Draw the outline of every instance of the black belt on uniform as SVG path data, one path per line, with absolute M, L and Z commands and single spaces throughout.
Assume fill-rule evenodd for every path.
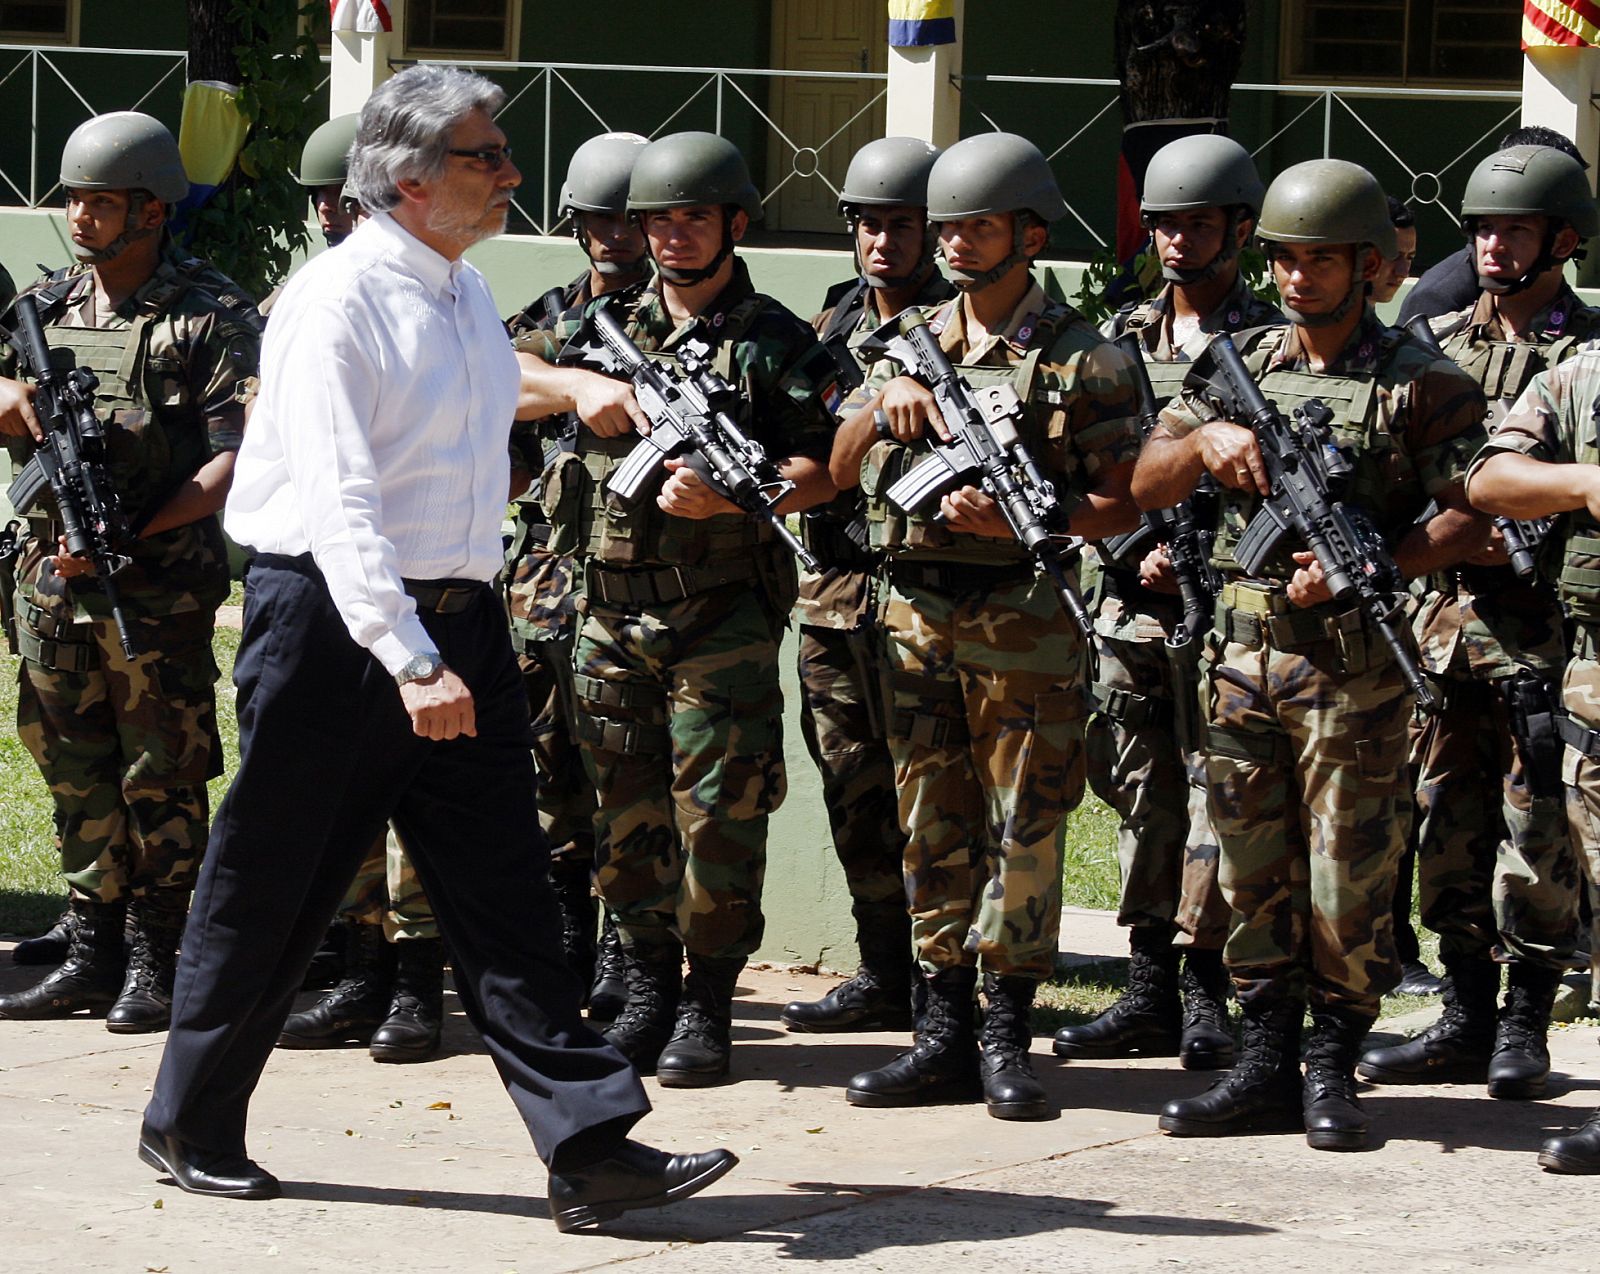
M 992 564 L 939 561 L 911 561 L 891 558 L 885 570 L 894 585 L 936 590 L 948 593 L 990 592 L 1028 582 L 1036 577 L 1035 567 L 1029 562 L 1012 562 Z
M 1600 759 L 1600 731 L 1585 726 L 1562 711 L 1555 718 L 1557 733 L 1564 743 L 1574 748 L 1589 759 Z
M 487 582 L 459 579 L 413 580 L 405 578 L 402 582 L 405 590 L 416 602 L 420 609 L 439 614 L 454 614 L 464 611 L 491 588 Z
M 616 569 L 589 563 L 586 574 L 586 591 L 590 600 L 613 606 L 636 606 L 672 603 L 731 584 L 747 582 L 758 578 L 759 564 L 752 556 L 711 566 L 701 567 L 676 566 Z

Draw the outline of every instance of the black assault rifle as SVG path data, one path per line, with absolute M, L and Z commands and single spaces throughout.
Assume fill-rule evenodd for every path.
M 104 430 L 92 407 L 98 380 L 89 368 L 60 369 L 54 366 L 33 296 L 22 296 L 13 305 L 20 323 L 10 339 L 20 342 L 19 354 L 35 381 L 34 407 L 46 436 L 9 487 L 7 497 L 17 514 L 25 515 L 38 506 L 47 490 L 51 495 L 70 557 L 90 560 L 110 608 L 125 657 L 134 659 L 135 647 L 121 604 L 115 576 L 130 563 L 125 549 L 131 538 L 130 527 L 107 471 Z
M 890 503 L 911 514 L 959 486 L 977 485 L 997 503 L 1016 538 L 1046 572 L 1065 610 L 1087 637 L 1093 637 L 1093 623 L 1063 560 L 1081 549 L 1083 540 L 1053 531 L 1051 524 L 1065 520 L 1053 484 L 1044 477 L 1016 431 L 1024 410 L 1014 387 L 1002 384 L 975 391 L 955 370 L 919 310 L 912 308 L 878 329 L 860 348 L 872 357 L 890 357 L 933 393 L 940 414 L 952 438 L 947 443 L 933 438 L 933 451 L 915 464 L 885 492 Z
M 1205 633 L 1212 625 L 1215 601 L 1223 580 L 1209 561 L 1211 534 L 1201 529 L 1195 520 L 1192 496 L 1169 509 L 1144 511 L 1140 528 L 1103 541 L 1109 556 L 1123 562 L 1160 544 L 1166 545 L 1182 603 L 1182 621 L 1166 642 L 1177 651 Z M 1135 364 L 1135 384 L 1138 395 L 1141 434 L 1147 439 L 1159 420 L 1159 410 L 1136 333 L 1128 332 L 1115 341 Z
M 1552 518 L 1519 520 L 1501 515 L 1493 517 L 1493 524 L 1500 533 L 1514 572 L 1520 578 L 1531 578 L 1535 570 L 1535 557 L 1538 550 L 1548 536 L 1553 526 Z M 1428 352 L 1439 358 L 1448 358 L 1436 337 L 1426 316 L 1417 314 L 1406 326 L 1408 330 Z
M 759 444 L 745 436 L 733 419 L 740 393 L 713 369 L 711 347 L 699 334 L 680 341 L 674 351 L 684 374 L 676 376 L 640 351 L 603 302 L 599 303 L 557 356 L 561 365 L 579 365 L 631 382 L 639 405 L 651 422 L 651 429 L 607 479 L 606 489 L 624 503 L 635 503 L 657 480 L 666 459 L 682 456 L 707 485 L 748 514 L 767 520 L 782 543 L 811 571 L 820 571 L 821 564 L 789 529 L 774 507 L 796 487 L 794 481 L 784 478 Z
M 1342 498 L 1353 465 L 1350 455 L 1334 441 L 1331 429 L 1332 412 L 1319 400 L 1310 400 L 1295 410 L 1293 424 L 1259 391 L 1228 334 L 1217 334 L 1190 372 L 1184 384 L 1220 404 L 1225 417 L 1253 430 L 1272 490 L 1246 529 L 1233 554 L 1246 574 L 1255 575 L 1291 529 L 1319 561 L 1326 585 L 1336 602 L 1355 602 L 1383 636 L 1420 708 L 1427 713 L 1436 710 L 1436 700 L 1411 651 L 1404 611 L 1406 587 L 1383 536 L 1366 511 Z

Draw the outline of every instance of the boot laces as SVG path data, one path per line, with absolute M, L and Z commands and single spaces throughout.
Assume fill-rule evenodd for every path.
M 1228 1016 L 1225 993 L 1219 994 L 1215 988 L 1208 986 L 1194 970 L 1186 968 L 1183 977 L 1183 1026 L 1186 1031 L 1198 1025 L 1209 1025 L 1225 1031 L 1228 1027 Z

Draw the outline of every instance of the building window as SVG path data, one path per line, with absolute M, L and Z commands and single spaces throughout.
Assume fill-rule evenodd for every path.
M 0 0 L 0 43 L 74 43 L 76 39 L 77 0 Z
M 446 55 L 472 57 L 481 56 L 505 60 L 513 59 L 516 51 L 516 14 L 522 6 L 507 0 L 410 0 L 405 10 L 405 46 L 407 55 Z
M 1521 78 L 1520 8 L 1506 0 L 1287 0 L 1284 6 L 1283 65 L 1286 78 L 1320 81 L 1481 86 L 1487 83 L 1516 84 Z

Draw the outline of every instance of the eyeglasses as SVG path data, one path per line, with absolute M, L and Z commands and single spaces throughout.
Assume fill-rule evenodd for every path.
M 450 155 L 470 159 L 484 164 L 490 172 L 498 172 L 511 158 L 513 148 L 509 145 L 482 149 L 463 149 L 451 148 L 446 152 Z

